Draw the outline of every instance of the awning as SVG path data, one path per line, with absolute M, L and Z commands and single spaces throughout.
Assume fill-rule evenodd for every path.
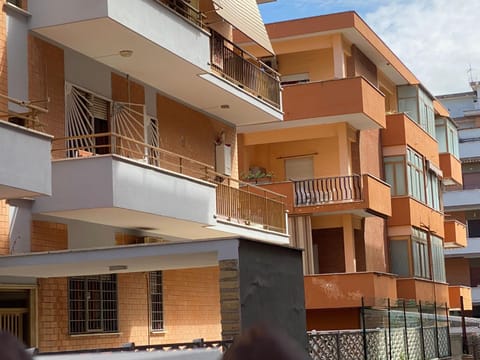
M 273 55 L 274 51 L 260 13 L 256 0 L 243 0 L 239 1 L 225 0 L 214 0 L 215 11 L 226 21 Z

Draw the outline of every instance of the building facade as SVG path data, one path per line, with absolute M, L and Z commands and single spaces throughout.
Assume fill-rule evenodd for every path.
M 283 196 L 239 181 L 238 170 L 237 129 L 241 124 L 282 122 L 279 75 L 235 44 L 232 38 L 233 25 L 268 51 L 273 51 L 255 1 L 246 1 L 236 5 L 228 1 L 144 0 L 140 1 L 72 0 L 21 1 L 6 1 L 1 12 L 2 44 L 0 155 L 0 324 L 40 352 L 117 347 L 127 342 L 144 345 L 190 342 L 194 339 L 215 340 L 230 339 L 258 321 L 268 321 L 280 327 L 305 345 L 305 321 L 300 251 L 284 246 L 289 244 Z M 284 302 L 272 301 L 288 291 L 296 289 Z
M 480 206 L 480 195 L 479 190 L 480 184 L 478 175 L 480 156 L 479 145 L 480 109 L 478 93 L 480 83 L 472 81 L 470 85 L 473 91 L 462 93 L 444 95 L 437 97 L 447 107 L 454 121 L 452 132 L 458 132 L 459 142 L 459 154 L 462 164 L 463 186 L 454 186 L 448 187 L 444 195 L 445 211 L 451 222 L 460 222 L 467 225 L 468 233 L 467 247 L 445 251 L 447 278 L 450 284 L 455 284 L 462 288 L 462 286 L 471 287 L 471 299 L 473 303 L 473 311 L 468 313 L 476 317 L 480 316 L 480 292 L 478 286 L 479 267 L 478 263 L 480 255 L 477 242 L 480 235 L 478 226 L 480 222 L 478 218 Z
M 461 224 L 455 222 L 453 234 L 443 214 L 442 189 L 445 185 L 462 185 L 458 154 L 446 147 L 448 132 L 440 130 L 450 123 L 448 112 L 354 11 L 269 24 L 267 28 L 276 56 L 272 59 L 260 48 L 239 34 L 248 50 L 271 64 L 281 74 L 284 122 L 239 126 L 239 169 L 245 178 L 256 180 L 261 186 L 286 195 L 291 244 L 304 249 L 304 279 L 308 330 L 358 329 L 362 327 L 361 307 L 387 307 L 387 298 L 393 304 L 399 299 L 413 300 L 416 305 L 448 307 L 450 290 L 455 301 L 459 298 L 446 282 L 443 252 L 444 246 L 462 246 L 466 236 Z

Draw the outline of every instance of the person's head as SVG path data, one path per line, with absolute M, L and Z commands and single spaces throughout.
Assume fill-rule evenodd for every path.
M 304 351 L 290 338 L 270 328 L 263 326 L 258 326 L 250 329 L 235 340 L 232 346 L 224 353 L 223 360 L 264 360 L 268 359 L 283 360 L 304 360 L 308 359 Z
M 9 333 L 0 331 L 0 360 L 32 360 L 32 357 L 26 352 L 23 344 L 15 337 Z

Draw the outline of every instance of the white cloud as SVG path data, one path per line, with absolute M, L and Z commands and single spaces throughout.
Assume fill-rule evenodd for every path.
M 474 80 L 480 80 L 480 59 L 479 32 L 480 28 L 478 18 L 480 11 L 480 0 L 392 0 L 365 15 L 364 19 L 433 94 L 441 94 L 465 91 L 469 91 L 467 70 L 471 64 L 473 71 Z

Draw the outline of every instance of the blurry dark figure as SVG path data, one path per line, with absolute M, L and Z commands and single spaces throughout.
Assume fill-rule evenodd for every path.
M 232 346 L 224 353 L 223 360 L 266 360 L 270 359 L 275 360 L 307 360 L 309 359 L 303 350 L 292 340 L 286 336 L 282 335 L 267 327 L 260 326 L 254 327 L 249 330 L 236 339 Z
M 21 342 L 15 337 L 9 333 L 5 332 L 0 332 L 0 360 L 32 360 L 32 358 L 25 350 L 25 348 Z

